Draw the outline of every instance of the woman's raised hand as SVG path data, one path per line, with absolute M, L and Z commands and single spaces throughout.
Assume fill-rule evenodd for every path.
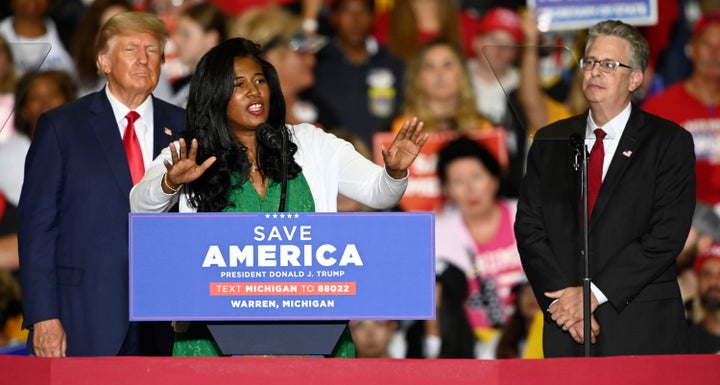
M 423 122 L 418 122 L 417 117 L 411 119 L 404 122 L 399 132 L 398 132 L 389 148 L 382 148 L 382 153 L 387 171 L 390 176 L 396 179 L 404 178 L 407 174 L 407 170 L 419 153 L 422 147 L 428 139 L 429 134 L 425 133 L 421 135 L 423 126 Z
M 167 170 L 166 176 L 164 178 L 164 183 L 175 192 L 181 185 L 192 182 L 199 178 L 217 159 L 215 156 L 211 156 L 200 165 L 198 165 L 196 160 L 197 156 L 198 144 L 197 140 L 193 138 L 189 152 L 185 140 L 181 138 L 179 141 L 180 148 L 178 152 L 174 142 L 169 145 L 170 153 L 171 151 L 172 162 L 165 160 L 164 164 Z M 164 191 L 166 186 L 163 186 Z

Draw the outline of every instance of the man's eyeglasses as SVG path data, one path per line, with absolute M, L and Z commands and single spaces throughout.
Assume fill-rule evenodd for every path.
M 581 69 L 586 70 L 591 70 L 594 68 L 595 64 L 599 64 L 599 69 L 603 72 L 607 73 L 611 73 L 615 71 L 619 67 L 624 67 L 632 70 L 632 67 L 622 63 L 618 61 L 608 60 L 599 60 L 588 58 L 581 58 L 579 64 Z

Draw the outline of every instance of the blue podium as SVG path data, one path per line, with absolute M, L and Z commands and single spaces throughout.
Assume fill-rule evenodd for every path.
M 322 356 L 330 353 L 349 320 L 374 319 L 412 320 L 435 319 L 434 213 L 384 213 L 132 213 L 129 218 L 130 319 L 134 321 L 203 321 L 224 353 L 230 355 L 299 355 Z

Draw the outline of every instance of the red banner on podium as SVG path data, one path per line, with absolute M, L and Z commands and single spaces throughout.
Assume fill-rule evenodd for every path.
M 456 131 L 444 131 L 440 132 L 430 133 L 430 137 L 423 147 L 419 155 L 410 168 L 410 178 L 407 189 L 399 204 L 403 211 L 439 211 L 443 202 L 440 183 L 436 171 L 438 152 L 449 142 L 459 137 L 460 133 Z M 497 158 L 502 168 L 507 167 L 508 157 L 505 131 L 499 127 L 491 130 L 481 130 L 465 135 L 475 140 L 482 145 Z M 373 156 L 376 163 L 382 165 L 384 164 L 381 147 L 389 148 L 396 133 L 386 132 L 376 132 L 373 137 Z

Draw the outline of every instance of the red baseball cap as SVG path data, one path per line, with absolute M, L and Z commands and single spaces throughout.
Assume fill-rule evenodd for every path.
M 521 44 L 524 38 L 524 34 L 522 28 L 520 19 L 517 13 L 510 8 L 496 7 L 491 9 L 482 16 L 476 25 L 476 34 L 480 34 L 489 32 L 493 30 L 504 30 L 511 34 L 516 44 Z
M 699 36 L 705 28 L 711 24 L 716 23 L 720 24 L 720 11 L 711 11 L 703 14 L 697 21 L 693 30 L 692 37 L 693 39 Z
M 713 259 L 717 259 L 720 260 L 720 243 L 714 243 L 708 250 L 696 257 L 693 267 L 698 275 L 706 261 Z

